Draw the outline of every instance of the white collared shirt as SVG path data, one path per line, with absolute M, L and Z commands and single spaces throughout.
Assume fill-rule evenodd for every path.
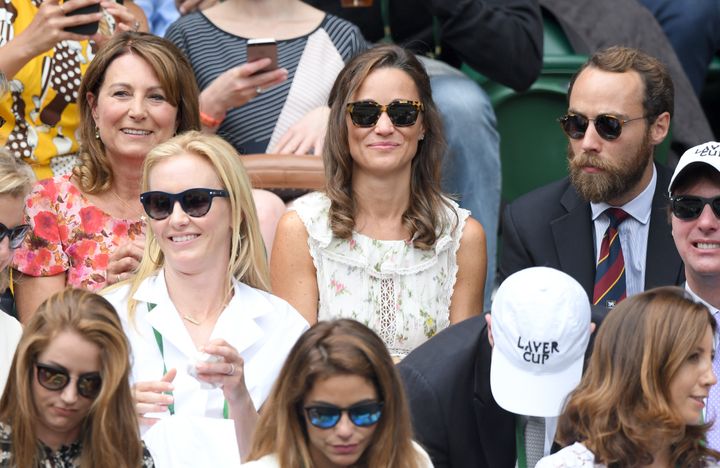
M 618 228 L 625 266 L 626 294 L 628 296 L 644 291 L 647 248 L 649 225 L 652 209 L 652 202 L 657 182 L 657 172 L 653 164 L 653 173 L 650 183 L 636 198 L 619 207 L 630 215 Z M 608 217 L 602 213 L 612 206 L 604 202 L 590 204 L 594 227 L 595 257 L 597 263 L 603 237 L 610 223 Z
M 195 362 L 197 350 L 176 308 L 170 299 L 162 269 L 156 275 L 145 279 L 134 296 L 138 303 L 133 324 L 129 321 L 127 305 L 129 285 L 104 294 L 117 310 L 131 345 L 132 382 L 157 381 L 163 376 L 163 362 L 168 370 L 176 367 L 177 375 L 173 382 L 175 414 L 223 418 L 224 397 L 221 389 L 202 389 L 200 382 L 187 372 L 187 366 Z M 291 306 L 282 299 L 234 280 L 234 296 L 218 318 L 210 338 L 222 338 L 235 348 L 243 358 L 245 381 L 255 408 L 259 409 L 265 401 L 289 351 L 299 337 L 309 326 L 302 316 Z M 162 334 L 164 358 L 160 351 L 152 328 Z M 152 311 L 148 311 L 148 303 L 156 304 Z

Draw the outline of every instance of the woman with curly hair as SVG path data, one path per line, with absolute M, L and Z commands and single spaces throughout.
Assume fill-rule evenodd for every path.
M 198 91 L 190 65 L 170 41 L 148 34 L 127 32 L 115 36 L 98 52 L 83 77 L 79 91 L 78 104 L 81 114 L 79 132 L 81 136 L 80 161 L 71 174 L 39 181 L 26 201 L 26 219 L 33 229 L 15 255 L 14 266 L 23 276 L 17 280 L 16 298 L 20 320 L 26 322 L 39 304 L 52 293 L 70 286 L 95 291 L 119 280 L 136 266 L 141 256 L 145 230 L 139 198 L 142 164 L 149 150 L 179 132 L 199 128 Z
M 112 306 L 100 296 L 84 290 L 68 289 L 49 297 L 40 307 L 26 327 L 14 357 L 7 386 L 0 400 L 0 467 L 35 467 L 46 466 L 75 468 L 110 467 L 133 468 L 154 466 L 152 458 L 141 442 L 129 381 L 130 366 L 129 357 L 130 348 L 118 316 Z
M 257 425 L 250 456 L 246 468 L 327 467 L 346 467 L 424 468 L 433 467 L 429 457 L 421 447 L 413 442 L 409 412 L 400 379 L 390 356 L 379 337 L 363 325 L 353 320 L 340 319 L 316 324 L 299 339 L 289 354 Z
M 584 467 L 715 467 L 719 453 L 705 446 L 705 434 L 710 424 L 703 424 L 703 408 L 709 390 L 717 381 L 713 371 L 715 321 L 705 306 L 695 302 L 682 288 L 664 287 L 647 291 L 627 299 L 610 312 L 603 322 L 595 342 L 589 366 L 580 384 L 570 395 L 558 423 L 556 438 L 566 448 L 538 462 L 537 468 Z
M 275 293 L 287 300 L 311 322 L 344 317 L 357 319 L 378 333 L 395 357 L 400 358 L 450 324 L 481 313 L 487 262 L 483 227 L 440 190 L 440 173 L 444 147 L 440 117 L 432 99 L 429 79 L 423 67 L 411 52 L 395 45 L 382 45 L 355 57 L 340 73 L 330 93 L 330 117 L 323 155 L 327 181 L 325 193 L 313 193 L 296 201 L 293 211 L 285 214 L 279 225 L 271 259 L 272 286 Z

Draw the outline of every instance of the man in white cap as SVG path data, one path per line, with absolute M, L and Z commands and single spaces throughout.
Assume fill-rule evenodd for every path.
M 671 179 L 668 190 L 670 196 L 672 233 L 676 247 L 684 263 L 686 281 L 685 288 L 700 302 L 704 303 L 718 322 L 720 303 L 720 143 L 712 141 L 696 146 L 686 151 L 681 158 Z M 720 417 L 720 386 L 716 385 L 711 388 L 706 409 L 705 421 L 717 421 Z M 720 450 L 720 423 L 715 423 L 707 435 L 709 447 Z M 716 374 L 720 376 L 720 353 L 716 353 L 712 368 Z
M 547 267 L 533 267 L 514 273 L 499 287 L 492 306 L 492 321 L 488 318 L 486 327 L 481 317 L 466 320 L 443 331 L 408 355 L 398 366 L 408 394 L 416 437 L 429 452 L 435 467 L 533 467 L 539 458 L 550 453 L 555 427 L 555 417 L 560 414 L 565 397 L 580 381 L 585 352 L 591 332 L 591 311 L 588 297 L 580 284 L 567 274 Z M 494 337 L 495 348 L 491 350 L 490 343 Z M 539 416 L 539 420 L 528 417 Z

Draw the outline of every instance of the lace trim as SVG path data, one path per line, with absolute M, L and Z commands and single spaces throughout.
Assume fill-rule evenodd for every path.
M 379 336 L 386 345 L 391 345 L 395 342 L 397 323 L 396 317 L 395 296 L 395 284 L 393 278 L 385 278 L 380 281 L 380 309 L 378 312 L 378 322 L 376 330 Z

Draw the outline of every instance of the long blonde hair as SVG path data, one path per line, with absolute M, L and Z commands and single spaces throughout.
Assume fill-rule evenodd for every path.
M 0 195 L 6 195 L 17 199 L 17 203 L 22 204 L 25 196 L 30 192 L 34 178 L 32 171 L 28 165 L 22 161 L 14 157 L 5 148 L 0 148 Z M 9 283 L 9 269 L 5 268 L 0 271 L 0 292 L 5 291 Z
M 266 255 L 252 194 L 250 181 L 241 162 L 240 156 L 232 146 L 220 137 L 192 131 L 177 136 L 159 145 L 149 152 L 145 160 L 142 178 L 142 191 L 150 190 L 149 179 L 152 169 L 160 162 L 185 153 L 201 156 L 211 163 L 224 188 L 229 194 L 229 201 L 231 209 L 231 230 L 230 261 L 227 267 L 227 294 L 231 291 L 233 278 L 248 285 L 269 292 L 269 273 Z M 158 271 L 164 264 L 164 256 L 151 229 L 147 229 L 144 254 L 132 281 L 129 294 L 128 311 L 132 321 L 137 303 L 132 297 L 144 280 Z
M 130 347 L 114 308 L 103 297 L 85 290 L 68 289 L 52 295 L 39 308 L 25 328 L 13 359 L 6 388 L 0 400 L 0 421 L 9 424 L 12 430 L 12 443 L 11 466 L 32 467 L 39 466 L 37 455 L 38 446 L 35 428 L 39 418 L 38 409 L 34 402 L 32 387 L 36 360 L 57 335 L 65 331 L 73 331 L 100 348 L 102 385 L 100 392 L 93 402 L 80 430 L 81 451 L 80 468 L 105 467 L 136 468 L 142 464 L 143 453 L 129 380 L 130 365 L 129 360 Z

